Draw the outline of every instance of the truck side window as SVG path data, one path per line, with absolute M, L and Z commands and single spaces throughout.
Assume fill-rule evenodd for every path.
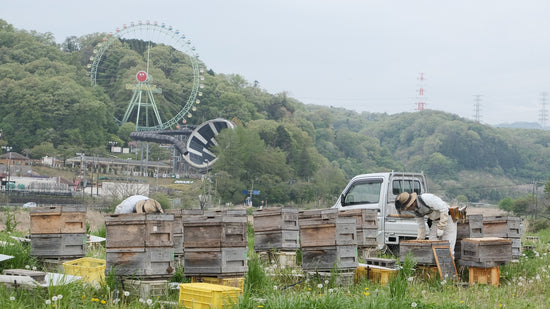
M 394 195 L 398 195 L 403 192 L 407 192 L 409 193 L 416 192 L 417 194 L 421 194 L 421 188 L 420 181 L 416 180 L 408 179 L 410 180 L 394 180 L 392 184 L 392 188 L 393 188 L 392 192 Z
M 361 204 L 378 203 L 380 198 L 380 192 L 382 184 L 382 180 L 374 179 L 376 180 L 371 180 L 354 183 L 349 189 L 345 195 L 342 204 L 343 206 Z

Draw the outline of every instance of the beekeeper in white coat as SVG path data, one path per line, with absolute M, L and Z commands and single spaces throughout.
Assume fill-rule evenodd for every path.
M 127 198 L 115 207 L 115 214 L 132 213 L 164 213 L 163 209 L 159 202 L 146 196 L 140 195 L 134 195 Z
M 429 240 L 445 240 L 449 241 L 451 253 L 454 255 L 454 250 L 456 242 L 457 232 L 457 227 L 456 218 L 451 217 L 450 206 L 436 195 L 428 193 L 421 194 L 404 192 L 397 196 L 395 203 L 396 209 L 401 213 L 402 211 L 415 213 L 419 226 L 417 239 L 422 240 L 426 238 L 425 225 L 424 217 L 427 216 L 431 224 L 429 234 Z

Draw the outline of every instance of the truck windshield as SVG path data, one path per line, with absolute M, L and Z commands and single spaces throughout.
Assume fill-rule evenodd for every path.
M 382 179 L 372 179 L 355 183 L 351 186 L 343 198 L 342 205 L 344 206 L 362 204 L 374 203 L 378 203 L 380 198 L 380 192 L 382 183 Z

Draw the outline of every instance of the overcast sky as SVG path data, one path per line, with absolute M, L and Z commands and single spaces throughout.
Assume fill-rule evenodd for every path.
M 97 32 L 113 32 L 124 24 L 148 20 L 173 26 L 185 34 L 192 41 L 201 60 L 216 73 L 239 74 L 251 83 L 258 80 L 260 87 L 273 94 L 284 92 L 304 103 L 340 107 L 358 111 L 395 113 L 416 111 L 418 102 L 425 102 L 425 108 L 453 113 L 474 120 L 476 96 L 479 95 L 481 122 L 492 125 L 519 121 L 540 122 L 543 108 L 550 109 L 550 0 L 511 1 L 507 0 L 435 0 L 431 1 L 399 0 L 178 0 L 171 1 L 113 0 L 80 1 L 72 0 L 0 0 L 0 17 L 18 29 L 51 32 L 59 43 L 69 36 L 80 36 Z M 424 97 L 419 97 L 419 88 L 424 89 Z M 422 72 L 425 79 L 422 84 L 419 79 Z M 548 127 L 550 119 L 543 122 Z

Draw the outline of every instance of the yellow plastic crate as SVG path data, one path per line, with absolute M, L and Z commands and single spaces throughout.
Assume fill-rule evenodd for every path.
M 97 285 L 103 283 L 105 279 L 106 260 L 99 259 L 87 257 L 85 257 L 70 261 L 68 261 L 63 263 L 64 273 L 68 275 L 80 276 L 85 282 L 93 283 Z
M 244 277 L 234 277 L 224 278 L 210 277 L 196 276 L 191 278 L 191 283 L 208 283 L 221 285 L 225 286 L 234 287 L 240 288 L 241 292 L 243 291 L 244 287 L 244 281 L 245 281 Z
M 179 285 L 180 290 L 179 299 L 179 306 L 182 307 L 192 309 L 215 309 L 230 308 L 232 303 L 233 304 L 237 303 L 241 292 L 240 288 L 224 286 L 222 285 L 206 283 L 183 283 Z
M 388 283 L 392 277 L 396 275 L 398 271 L 397 269 L 392 269 L 378 268 L 366 266 L 359 266 L 355 271 L 354 278 L 356 283 L 362 279 L 368 279 L 374 282 L 379 282 L 382 286 Z

